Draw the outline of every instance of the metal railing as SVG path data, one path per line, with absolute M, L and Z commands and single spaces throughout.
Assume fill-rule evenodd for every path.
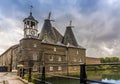
M 87 79 L 86 70 L 86 66 L 95 66 L 108 65 L 120 65 L 120 63 L 108 63 L 94 64 L 86 64 L 82 63 L 84 64 L 74 65 L 66 65 L 69 66 L 80 66 L 80 78 L 67 76 L 56 75 L 54 74 L 49 74 L 50 75 L 58 77 L 68 78 L 80 80 L 80 84 L 87 84 L 88 82 L 93 83 L 107 84 L 114 84 L 112 83 L 103 82 L 94 80 Z M 45 72 L 45 66 L 42 66 L 42 68 L 41 79 L 35 78 L 33 79 L 36 80 L 40 83 L 38 84 L 53 84 L 47 81 L 46 80 L 46 76 L 48 73 Z M 28 80 L 30 83 L 32 79 L 31 78 L 32 69 L 33 68 L 29 67 L 28 74 Z M 21 70 L 22 72 L 21 71 L 22 75 L 19 75 L 23 78 L 24 78 L 24 74 L 25 74 L 24 70 Z M 64 65 L 62 66 L 67 66 L 65 65 Z

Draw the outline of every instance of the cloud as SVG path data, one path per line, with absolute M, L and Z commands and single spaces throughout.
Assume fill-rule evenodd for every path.
M 69 23 L 70 20 L 74 20 L 73 21 L 72 25 L 76 27 L 72 29 L 74 30 L 73 31 L 80 45 L 81 45 L 87 49 L 87 56 L 93 56 L 97 57 L 106 56 L 120 56 L 119 49 L 120 51 L 120 39 L 119 41 L 120 36 L 119 34 L 120 30 L 120 26 L 119 21 L 120 23 L 119 17 L 120 13 L 120 9 L 119 4 L 120 6 L 120 1 L 118 0 L 71 0 L 35 0 L 37 1 L 31 0 L 19 0 L 15 1 L 11 0 L 7 1 L 5 0 L 0 2 L 0 38 L 2 38 L 2 40 L 0 40 L 0 48 L 1 46 L 0 52 L 2 52 L 6 49 L 13 44 L 18 43 L 19 41 L 23 36 L 23 25 L 22 20 L 29 15 L 29 7 L 32 3 L 33 7 L 33 15 L 39 22 L 39 29 L 40 31 L 44 21 L 44 20 L 47 16 L 49 11 L 52 11 L 52 14 L 51 19 L 54 19 L 55 21 L 56 22 L 52 23 L 63 35 L 66 27 Z

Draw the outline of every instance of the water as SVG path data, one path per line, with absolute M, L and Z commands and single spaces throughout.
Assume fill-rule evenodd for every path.
M 103 71 L 87 71 L 88 79 L 96 80 L 104 82 L 116 84 L 120 84 L 120 70 L 107 70 Z M 98 84 L 96 83 L 90 83 L 93 84 Z

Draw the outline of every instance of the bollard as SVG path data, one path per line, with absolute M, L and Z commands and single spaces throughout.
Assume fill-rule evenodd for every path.
M 80 84 L 87 84 L 86 79 L 87 79 L 85 66 L 87 65 L 83 64 L 80 64 Z

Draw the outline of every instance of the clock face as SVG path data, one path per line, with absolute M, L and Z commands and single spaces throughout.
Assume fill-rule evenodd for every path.
M 35 32 L 33 31 L 31 31 L 31 35 L 35 35 Z

